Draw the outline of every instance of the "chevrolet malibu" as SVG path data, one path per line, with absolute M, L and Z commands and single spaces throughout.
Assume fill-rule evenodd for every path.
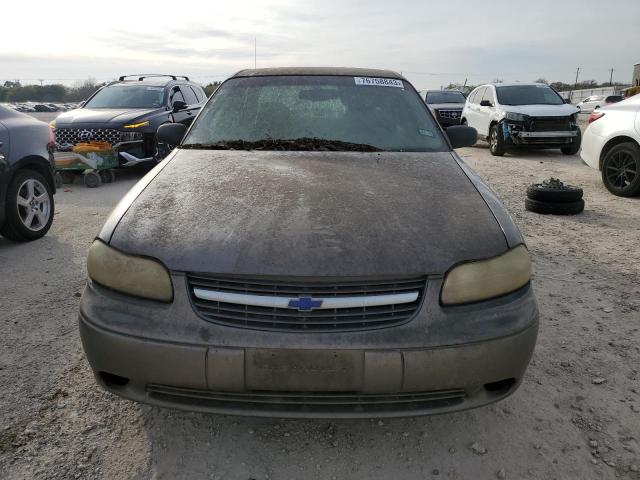
M 220 86 L 189 129 L 178 123 L 159 127 L 158 139 L 177 147 L 121 200 L 90 248 L 87 261 L 89 279 L 80 306 L 80 331 L 84 349 L 98 383 L 109 391 L 129 399 L 165 407 L 230 414 L 288 417 L 372 417 L 422 415 L 473 408 L 505 398 L 519 386 L 535 346 L 539 312 L 531 285 L 531 262 L 522 237 L 499 200 L 452 149 L 473 144 L 477 134 L 468 126 L 454 126 L 443 132 L 413 86 L 402 76 L 387 70 L 315 68 L 242 70 Z

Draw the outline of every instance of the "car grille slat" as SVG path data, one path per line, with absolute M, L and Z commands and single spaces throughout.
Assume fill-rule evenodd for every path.
M 445 118 L 453 119 L 457 119 L 461 117 L 462 110 L 439 110 L 438 113 L 440 117 Z
M 413 278 L 393 280 L 322 282 L 299 282 L 258 279 L 244 279 L 210 276 L 198 273 L 187 273 L 187 283 L 194 310 L 205 320 L 228 326 L 265 330 L 294 331 L 352 331 L 383 328 L 402 324 L 410 320 L 417 312 L 422 300 L 426 283 L 426 278 Z M 239 295 L 280 298 L 295 300 L 304 297 L 316 299 L 323 298 L 349 299 L 358 302 L 358 299 L 374 296 L 384 298 L 385 295 L 402 294 L 410 294 L 415 292 L 417 296 L 416 300 L 406 303 L 322 309 L 302 310 L 269 306 L 260 306 L 229 302 Z M 212 300 L 197 297 L 193 289 L 234 294 L 222 301 Z
M 531 126 L 531 131 L 543 132 L 546 131 L 571 131 L 571 121 L 569 117 L 533 117 L 530 124 Z
M 282 408 L 301 407 L 307 406 L 312 407 L 354 408 L 379 407 L 383 408 L 395 405 L 401 409 L 403 404 L 415 406 L 419 404 L 427 405 L 432 403 L 449 402 L 463 402 L 466 396 L 464 389 L 437 390 L 425 392 L 380 393 L 376 394 L 350 393 L 273 392 L 220 392 L 152 384 L 148 384 L 145 389 L 152 395 L 205 401 L 250 408 L 255 408 L 260 405 L 268 406 L 278 406 Z

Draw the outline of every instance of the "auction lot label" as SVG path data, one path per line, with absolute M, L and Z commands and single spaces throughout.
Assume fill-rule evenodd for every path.
M 374 86 L 391 87 L 404 88 L 403 82 L 401 80 L 384 78 L 364 77 L 354 77 L 355 84 L 361 86 Z

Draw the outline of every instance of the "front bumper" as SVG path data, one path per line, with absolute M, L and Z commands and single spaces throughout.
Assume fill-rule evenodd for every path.
M 165 407 L 229 414 L 286 417 L 368 417 L 421 415 L 473 408 L 502 399 L 515 391 L 521 381 L 533 351 L 538 330 L 538 312 L 530 285 L 503 299 L 486 302 L 483 308 L 464 306 L 452 313 L 451 308 L 433 307 L 432 301 L 439 291 L 438 285 L 428 288 L 425 303 L 416 317 L 406 325 L 368 332 L 298 333 L 254 331 L 212 324 L 195 315 L 187 299 L 176 289 L 176 297 L 171 305 L 153 306 L 153 302 L 131 299 L 90 284 L 84 292 L 80 315 L 80 332 L 85 352 L 99 384 L 109 391 L 129 399 Z

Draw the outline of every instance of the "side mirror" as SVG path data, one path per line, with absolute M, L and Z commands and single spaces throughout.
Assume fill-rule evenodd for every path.
M 571 104 L 571 100 L 568 98 L 564 98 L 564 103 L 569 104 Z
M 488 100 L 483 100 L 480 102 L 480 106 L 489 107 L 493 107 L 493 104 Z
M 453 148 L 454 149 L 473 146 L 477 141 L 477 132 L 475 128 L 462 125 L 455 125 L 447 128 L 446 133 Z
M 183 101 L 177 100 L 173 102 L 172 107 L 173 112 L 177 112 L 183 110 L 187 108 L 187 104 Z
M 179 145 L 183 138 L 185 134 L 187 129 L 185 125 L 181 123 L 171 123 L 162 125 L 158 128 L 156 136 L 158 142 L 173 146 Z

